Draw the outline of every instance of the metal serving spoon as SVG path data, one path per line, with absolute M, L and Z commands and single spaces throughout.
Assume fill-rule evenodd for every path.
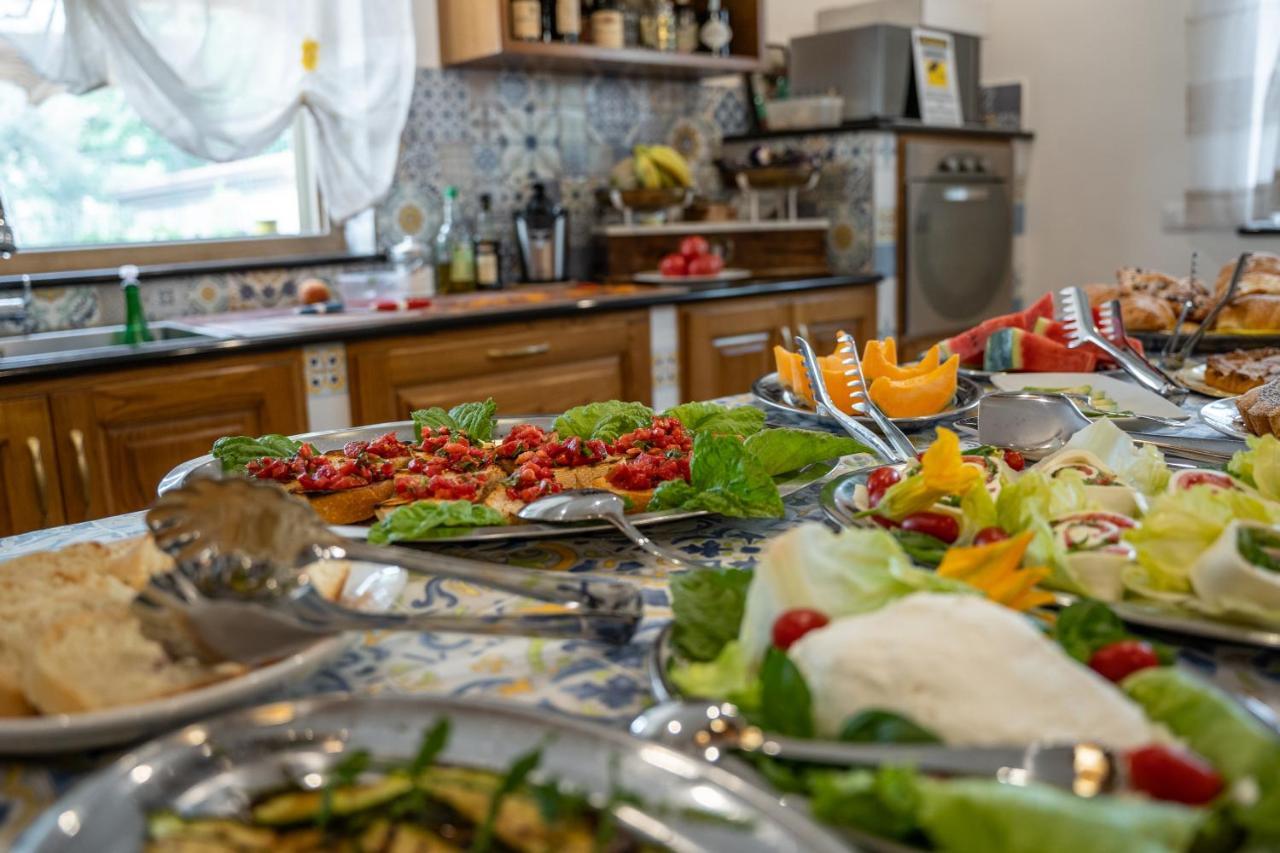
M 604 521 L 616 527 L 640 548 L 658 558 L 686 568 L 715 568 L 716 564 L 691 559 L 656 543 L 627 519 L 625 502 L 621 496 L 602 489 L 577 489 L 542 497 L 522 507 L 516 516 L 525 521 L 561 524 Z
M 141 594 L 138 608 L 186 609 L 189 625 L 206 645 L 223 647 L 223 655 L 243 660 L 248 652 L 231 652 L 240 646 L 281 649 L 283 640 L 268 641 L 286 630 L 267 631 L 267 621 L 284 622 L 314 637 L 348 630 L 389 629 L 521 634 L 582 637 L 610 642 L 627 642 L 644 614 L 640 589 L 620 580 L 577 574 L 555 574 L 401 548 L 344 540 L 330 532 L 308 505 L 273 485 L 237 478 L 218 480 L 201 478 L 160 497 L 147 515 L 147 523 L 158 546 L 176 559 L 176 571 L 159 577 Z M 563 613 L 485 617 L 440 616 L 431 614 L 365 613 L 335 605 L 321 597 L 306 577 L 304 567 L 325 559 L 391 563 L 413 572 L 458 579 L 565 606 Z M 239 609 L 238 615 L 225 613 L 211 605 L 220 602 Z M 267 639 L 247 637 L 251 625 Z
M 934 744 L 869 744 L 814 741 L 771 735 L 746 722 L 733 704 L 671 701 L 652 706 L 633 720 L 629 729 L 633 735 L 715 761 L 728 752 L 743 752 L 824 765 L 853 766 L 908 765 L 928 774 L 991 777 L 1010 784 L 1046 783 L 1086 798 L 1126 788 L 1124 764 L 1112 750 L 1091 743 L 1058 744 L 1043 742 L 1024 747 L 956 747 Z

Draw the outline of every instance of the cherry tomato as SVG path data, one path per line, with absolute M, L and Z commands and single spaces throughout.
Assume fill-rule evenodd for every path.
M 1198 471 L 1179 478 L 1178 484 L 1181 489 L 1189 489 L 1197 485 L 1207 485 L 1226 490 L 1233 490 L 1237 488 L 1233 480 L 1227 475 L 1209 471 Z
M 948 544 L 954 543 L 959 535 L 959 523 L 954 517 L 945 514 L 923 511 L 910 514 L 901 520 L 902 529 L 932 536 Z
M 812 608 L 794 608 L 784 612 L 775 620 L 772 630 L 773 645 L 785 651 L 803 636 L 813 630 L 826 626 L 829 622 L 828 616 Z
M 694 257 L 688 261 L 688 275 L 714 275 L 720 273 L 723 269 L 723 261 L 718 255 L 712 254 L 705 254 Z
M 1103 646 L 1093 653 L 1088 662 L 1089 666 L 1112 682 L 1119 683 L 1131 674 L 1140 670 L 1160 665 L 1160 660 L 1150 645 L 1144 642 L 1135 640 L 1124 640 L 1111 643 Z
M 1006 449 L 1003 452 L 1004 461 L 1010 468 L 1016 471 L 1022 471 L 1025 467 L 1025 458 L 1021 452 Z
M 1004 529 L 998 526 L 993 526 L 981 529 L 974 537 L 973 542 L 974 545 L 984 545 L 1009 539 L 1009 535 Z
M 691 236 L 683 239 L 680 244 L 679 250 L 679 254 L 690 260 L 696 257 L 706 255 L 710 253 L 710 246 L 707 240 L 701 236 Z
M 883 528 L 892 530 L 900 527 L 901 525 L 897 522 L 887 517 L 873 514 L 869 516 L 870 520 L 874 523 Z
M 867 479 L 866 484 L 869 506 L 873 507 L 877 506 L 887 490 L 902 479 L 900 472 L 896 469 L 891 467 L 882 467 L 871 472 Z
M 687 260 L 683 255 L 677 254 L 670 254 L 663 257 L 659 265 L 659 271 L 662 275 L 672 277 L 679 276 L 683 276 L 688 273 L 687 264 Z
M 1129 752 L 1126 757 L 1132 787 L 1156 799 L 1192 805 L 1203 805 L 1215 799 L 1223 789 L 1223 779 L 1212 767 L 1197 755 L 1161 745 L 1149 745 Z

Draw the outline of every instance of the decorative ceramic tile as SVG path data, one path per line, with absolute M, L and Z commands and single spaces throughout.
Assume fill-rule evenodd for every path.
M 321 397 L 347 393 L 348 388 L 347 365 L 345 349 L 342 343 L 310 345 L 304 348 L 304 365 L 308 395 Z
M 306 271 L 283 269 L 268 269 L 228 274 L 229 290 L 228 308 L 233 311 L 260 308 L 271 308 L 295 303 L 297 294 L 296 277 L 300 274 L 311 275 Z

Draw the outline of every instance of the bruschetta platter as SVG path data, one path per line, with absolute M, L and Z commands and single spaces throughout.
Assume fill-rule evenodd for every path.
M 839 458 L 864 451 L 857 441 L 825 432 L 764 427 L 764 412 L 749 406 L 731 408 L 712 403 L 689 403 L 659 414 L 641 404 L 612 401 L 577 407 L 557 417 L 499 418 L 492 400 L 441 409 L 419 410 L 408 421 L 295 436 L 227 437 L 216 442 L 210 454 L 176 467 L 159 484 L 161 494 L 195 477 L 245 476 L 273 482 L 306 500 L 341 535 L 383 543 L 440 540 L 468 541 L 561 535 L 606 527 L 526 523 L 518 517 L 519 509 L 543 496 L 575 489 L 603 489 L 623 496 L 635 524 L 654 524 L 712 512 L 735 517 L 777 517 L 783 514 L 781 498 L 829 474 Z

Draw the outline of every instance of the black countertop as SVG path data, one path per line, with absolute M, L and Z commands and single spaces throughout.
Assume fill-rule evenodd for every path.
M 484 326 L 494 324 L 723 299 L 796 292 L 877 283 L 882 277 L 876 273 L 787 280 L 757 280 L 730 284 L 724 283 L 655 287 L 623 292 L 602 285 L 596 295 L 586 288 L 574 291 L 576 297 L 467 311 L 429 310 L 414 312 L 344 314 L 306 318 L 279 312 L 251 312 L 179 318 L 184 325 L 216 331 L 225 337 L 161 341 L 129 349 L 115 348 L 3 358 L 5 338 L 0 337 L 0 382 L 12 382 L 171 362 L 177 359 L 223 354 L 236 354 L 333 341 L 345 341 Z M 443 309 L 447 297 L 436 302 Z
M 939 136 L 951 136 L 971 138 L 1004 139 L 1034 139 L 1034 132 L 1023 129 L 1011 130 L 978 125 L 949 126 L 929 125 L 915 119 L 884 117 L 867 117 L 862 119 L 850 120 L 834 127 L 770 130 L 761 130 L 744 134 L 724 137 L 723 142 L 727 144 L 739 142 L 752 142 L 791 137 L 833 134 L 867 131 L 886 131 L 898 133 L 918 133 Z

